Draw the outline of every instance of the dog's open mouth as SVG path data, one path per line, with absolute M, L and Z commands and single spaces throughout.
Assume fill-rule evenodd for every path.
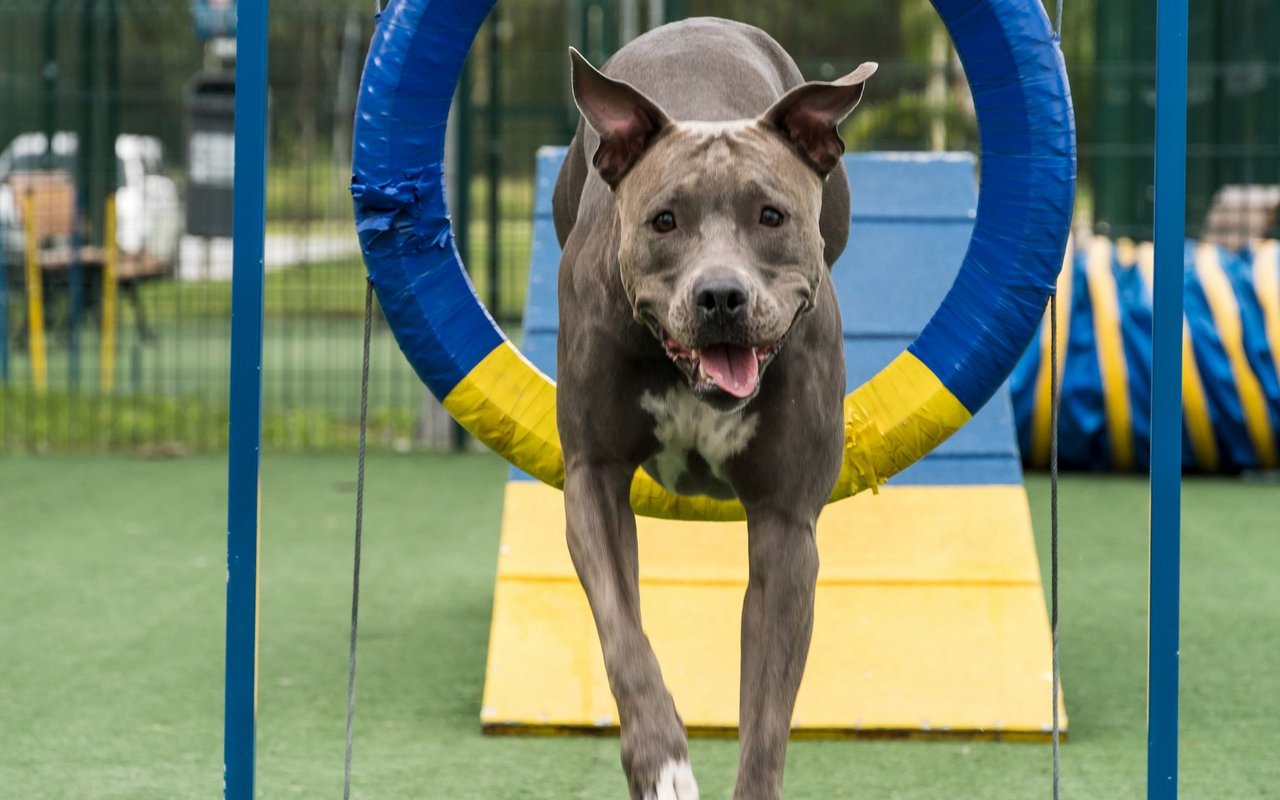
M 664 330 L 661 340 L 668 356 L 689 375 L 694 392 L 703 396 L 718 389 L 738 399 L 750 398 L 757 390 L 764 366 L 777 354 L 786 336 L 760 346 L 747 346 L 729 343 L 712 344 L 699 348 L 686 347 Z

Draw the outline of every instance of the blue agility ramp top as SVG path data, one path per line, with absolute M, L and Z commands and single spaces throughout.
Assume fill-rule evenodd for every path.
M 844 329 L 847 392 L 865 383 L 914 341 L 933 315 L 956 276 L 973 229 L 977 202 L 974 158 L 968 154 L 871 153 L 844 156 L 851 186 L 852 216 L 848 247 L 833 268 L 833 283 L 839 299 Z M 967 425 L 921 460 L 889 481 L 893 484 L 941 484 L 962 485 L 1022 482 L 1008 390 L 1003 387 Z M 546 146 L 538 151 L 532 249 L 522 352 L 549 377 L 556 375 L 557 283 L 560 251 L 552 217 L 551 195 L 566 149 Z M 513 467 L 513 476 L 529 477 Z

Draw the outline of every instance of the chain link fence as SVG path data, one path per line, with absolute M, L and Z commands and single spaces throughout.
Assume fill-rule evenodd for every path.
M 231 263 L 229 231 L 233 42 L 201 29 L 190 5 L 156 0 L 0 0 L 0 410 L 0 450 L 208 450 L 225 446 Z M 578 119 L 568 87 L 567 47 L 573 43 L 597 64 L 638 33 L 670 19 L 713 14 L 757 24 L 778 38 L 810 78 L 835 78 L 865 59 L 882 63 L 864 102 L 842 131 L 851 150 L 977 149 L 977 128 L 964 75 L 928 0 L 814 0 L 801 6 L 781 0 L 522 0 L 500 3 L 476 40 L 455 101 L 448 174 L 456 236 L 478 292 L 500 323 L 518 337 L 529 260 L 535 149 L 567 142 Z M 371 2 L 299 0 L 273 6 L 271 30 L 271 125 L 267 209 L 264 435 L 267 446 L 298 449 L 352 446 L 357 418 L 363 277 L 347 191 L 353 102 L 374 20 Z M 1280 181 L 1280 54 L 1267 44 L 1280 38 L 1280 5 L 1262 0 L 1242 0 L 1227 10 L 1209 0 L 1192 0 L 1201 23 L 1193 47 L 1192 234 L 1200 234 L 1213 213 L 1236 228 L 1273 233 Z M 1153 43 L 1148 41 L 1154 0 L 1067 0 L 1063 44 L 1072 76 L 1081 147 L 1079 226 L 1148 239 L 1150 198 Z M 380 321 L 375 321 L 371 381 L 371 440 L 377 446 L 406 447 L 454 438 Z

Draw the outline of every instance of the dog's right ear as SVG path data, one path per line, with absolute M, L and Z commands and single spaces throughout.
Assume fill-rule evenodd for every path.
M 670 119 L 655 103 L 629 84 L 607 77 L 590 64 L 576 49 L 570 47 L 574 99 L 585 120 L 599 136 L 600 144 L 593 158 L 595 168 L 608 185 L 614 188 L 639 159 L 654 140 L 670 123 Z

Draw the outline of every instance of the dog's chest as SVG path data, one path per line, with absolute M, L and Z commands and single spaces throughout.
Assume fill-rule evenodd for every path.
M 654 419 L 654 434 L 661 449 L 643 466 L 650 476 L 670 491 L 685 495 L 702 494 L 721 499 L 728 499 L 735 496 L 724 469 L 727 461 L 745 450 L 757 431 L 758 415 L 743 410 L 721 413 L 699 401 L 686 386 L 675 386 L 660 394 L 647 392 L 641 396 L 640 407 Z

